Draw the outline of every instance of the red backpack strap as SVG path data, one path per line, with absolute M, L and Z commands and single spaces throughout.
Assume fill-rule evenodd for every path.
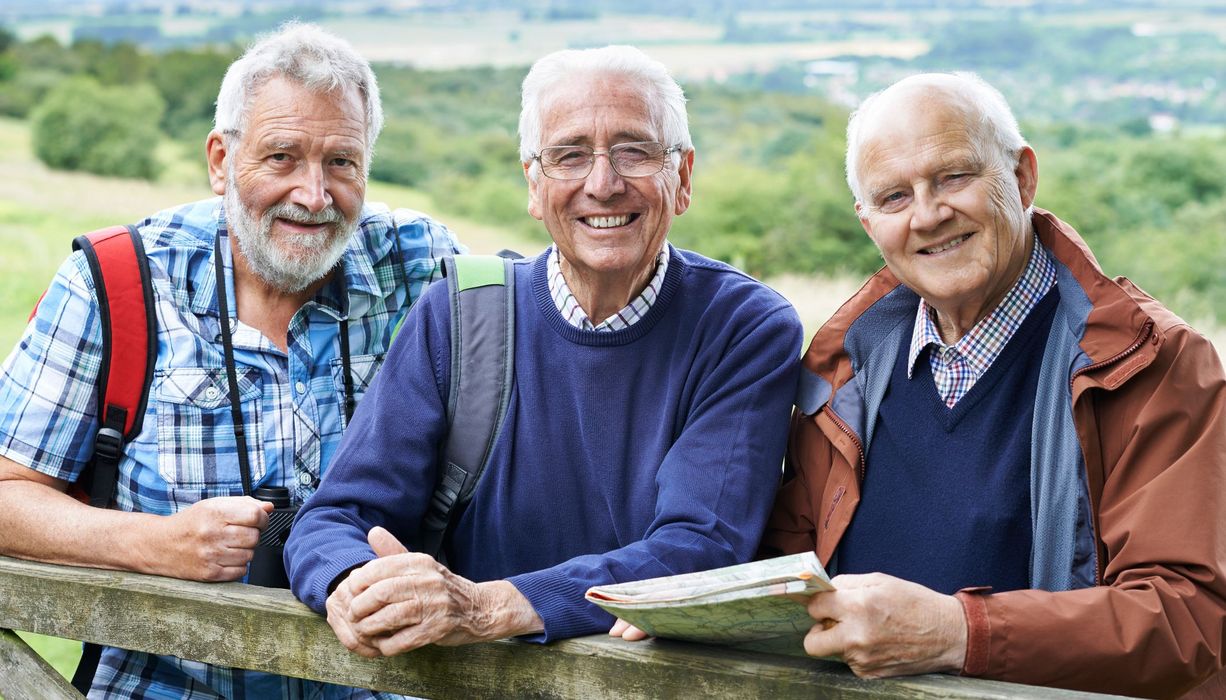
M 156 324 L 148 264 L 141 240 L 133 226 L 115 226 L 79 236 L 73 241 L 73 249 L 83 251 L 93 277 L 103 332 L 102 357 L 98 381 L 99 429 L 95 440 L 92 484 L 89 488 L 91 506 L 108 507 L 118 478 L 118 465 L 124 445 L 141 431 L 157 349 Z

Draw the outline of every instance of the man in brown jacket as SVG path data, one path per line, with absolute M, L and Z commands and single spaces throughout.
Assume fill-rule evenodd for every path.
M 839 655 L 862 677 L 945 671 L 1008 681 L 1169 698 L 1195 688 L 1221 668 L 1226 626 L 1226 376 L 1211 343 L 1127 280 L 1106 278 L 1077 232 L 1050 213 L 1033 207 L 1038 178 L 1037 161 L 1000 93 L 972 75 L 932 75 L 910 77 L 865 101 L 848 126 L 847 170 L 858 216 L 887 263 L 816 335 L 804 358 L 807 375 L 790 437 L 787 473 L 762 549 L 765 555 L 814 550 L 835 576 L 836 591 L 815 596 L 808 608 L 816 622 L 804 645 L 813 656 Z

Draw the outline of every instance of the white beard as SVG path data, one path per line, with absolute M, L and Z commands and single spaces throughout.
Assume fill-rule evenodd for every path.
M 298 205 L 283 202 L 270 207 L 259 220 L 239 199 L 235 178 L 231 172 L 227 178 L 224 202 L 229 231 L 236 238 L 239 250 L 251 271 L 266 284 L 285 293 L 297 293 L 325 277 L 339 261 L 357 225 L 357 220 L 347 220 L 333 204 L 315 215 Z M 300 223 L 317 224 L 330 223 L 326 239 L 316 235 L 283 235 L 277 243 L 271 237 L 272 224 L 277 217 Z

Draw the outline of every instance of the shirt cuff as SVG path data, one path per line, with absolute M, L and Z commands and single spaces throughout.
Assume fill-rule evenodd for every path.
M 966 654 L 960 675 L 976 677 L 983 675 L 988 669 L 990 657 L 990 625 L 985 597 L 991 591 L 991 587 L 970 587 L 959 591 L 954 595 L 962 604 L 967 626 Z

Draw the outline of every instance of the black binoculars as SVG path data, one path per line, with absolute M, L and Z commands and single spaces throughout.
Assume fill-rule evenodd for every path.
M 300 507 L 292 505 L 289 489 L 283 487 L 259 487 L 253 491 L 252 496 L 258 500 L 274 503 L 274 509 L 270 515 L 267 527 L 262 531 L 250 564 L 247 581 L 251 584 L 267 587 L 282 588 L 290 588 L 283 560 L 284 546 L 290 532 L 292 521 Z

